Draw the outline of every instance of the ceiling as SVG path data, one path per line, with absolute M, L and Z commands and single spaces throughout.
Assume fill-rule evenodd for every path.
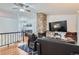
M 35 10 L 34 9 L 30 7 L 26 8 L 26 11 L 22 12 L 24 11 L 20 11 L 20 9 L 21 9 L 25 6 L 22 7 L 18 5 L 17 5 L 14 3 L 0 3 L 0 16 L 24 16 L 28 15 L 26 16 L 33 14 L 31 13 L 35 13 Z M 25 5 L 27 6 L 27 4 L 22 4 Z M 29 9 L 30 11 L 31 12 L 28 11 Z
M 23 5 L 27 6 L 28 4 L 29 7 L 25 9 L 28 9 L 32 11 L 30 12 L 26 12 L 28 11 L 24 12 L 20 12 L 18 8 L 17 9 L 14 3 L 0 3 L 0 14 L 2 14 L 7 13 L 5 15 L 9 14 L 8 15 L 14 14 L 12 15 L 18 14 L 22 15 L 26 14 L 37 13 L 41 12 L 47 14 L 51 15 L 50 14 L 56 15 L 54 14 L 75 14 L 79 13 L 79 3 L 26 3 Z
M 77 14 L 79 11 L 79 3 L 31 3 L 30 5 L 38 11 L 36 12 L 42 12 L 48 14 Z

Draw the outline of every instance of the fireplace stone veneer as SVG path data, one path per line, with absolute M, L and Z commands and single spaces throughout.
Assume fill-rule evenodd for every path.
M 37 13 L 37 25 L 38 33 L 45 33 L 47 28 L 47 18 L 46 14 L 42 13 Z

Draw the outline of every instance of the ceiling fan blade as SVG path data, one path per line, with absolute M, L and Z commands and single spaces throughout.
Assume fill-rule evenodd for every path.
M 27 12 L 31 12 L 31 10 L 26 9 Z
M 27 8 L 30 6 L 25 4 L 19 3 L 13 3 L 17 6 L 12 9 L 23 9 L 27 12 L 31 12 L 31 10 Z
M 27 5 L 20 3 L 14 3 L 15 5 L 21 7 L 25 7 L 26 8 L 30 6 L 28 5 Z
M 21 3 L 14 3 L 15 5 L 19 7 L 23 7 L 25 5 Z
M 30 6 L 28 5 L 24 6 L 27 8 Z

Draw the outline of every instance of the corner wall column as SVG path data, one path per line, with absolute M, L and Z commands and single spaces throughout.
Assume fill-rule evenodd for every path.
M 43 13 L 37 13 L 37 29 L 38 33 L 42 33 L 46 32 L 47 28 L 47 15 Z

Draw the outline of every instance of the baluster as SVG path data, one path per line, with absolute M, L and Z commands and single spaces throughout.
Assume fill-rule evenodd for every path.
M 7 36 L 7 46 L 9 43 L 9 34 L 7 34 L 6 38 Z
M 16 34 L 16 43 L 18 41 L 17 32 Z
M 18 40 L 18 32 L 17 34 L 17 42 Z
M 9 48 L 9 34 L 7 34 L 7 44 Z
M 14 33 L 14 42 L 16 42 L 16 33 Z
M 16 33 L 13 33 L 13 44 L 15 41 L 15 39 L 14 34 Z
M 6 34 L 4 34 L 4 38 L 5 42 L 4 45 L 6 45 Z
M 4 34 L 2 34 L 2 45 L 4 45 Z
M 12 44 L 14 41 L 13 34 L 15 33 L 13 33 L 11 34 L 11 38 Z
M 21 33 L 21 41 L 23 41 L 22 32 Z
M 8 44 L 10 44 L 10 35 L 8 33 Z
M 2 33 L 1 36 L 1 47 L 3 44 Z
M 11 43 L 11 33 L 9 36 L 10 40 L 10 45 Z
M 13 36 L 12 39 L 13 37 L 13 42 L 14 44 L 14 32 L 12 36 Z
M 24 34 L 26 33 L 22 32 L 23 41 L 24 43 Z
M 17 40 L 16 36 L 17 37 L 15 32 L 15 43 Z
M 1 34 L 1 43 L 3 47 L 3 34 Z
M 20 41 L 20 33 L 18 33 L 18 41 Z
M 1 33 L 0 35 L 0 47 L 1 45 Z
M 19 34 L 18 37 L 19 42 L 20 40 L 20 33 L 18 33 Z
M 10 37 L 11 43 L 11 45 L 13 41 L 12 34 L 12 33 L 10 33 Z
M 21 38 L 22 34 L 21 32 L 20 35 L 20 42 L 22 38 L 22 36 Z
M 6 39 L 6 46 L 7 44 L 7 33 L 5 37 Z
M 3 34 L 2 35 L 2 41 L 1 39 L 2 42 L 1 42 L 3 46 Z

